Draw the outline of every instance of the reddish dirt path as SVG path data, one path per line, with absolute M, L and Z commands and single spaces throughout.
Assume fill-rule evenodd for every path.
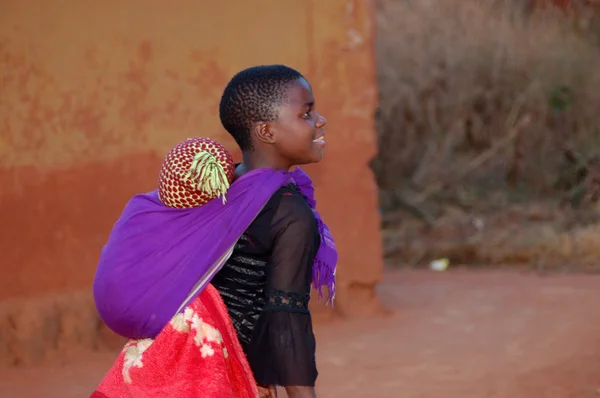
M 600 376 L 600 276 L 568 275 L 539 276 L 499 271 L 457 271 L 442 273 L 419 271 L 389 272 L 379 289 L 383 302 L 397 313 L 386 319 L 355 321 L 317 328 L 320 371 L 318 391 L 320 397 L 340 398 L 590 398 L 599 396 Z M 113 354 L 96 353 L 71 364 L 21 370 L 1 371 L 0 376 L 0 397 L 29 397 L 64 398 L 86 397 L 112 362 Z

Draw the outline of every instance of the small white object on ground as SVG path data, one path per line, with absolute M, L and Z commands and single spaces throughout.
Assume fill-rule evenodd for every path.
M 429 266 L 431 270 L 438 271 L 444 271 L 448 268 L 449 264 L 449 260 L 446 258 L 441 258 L 443 259 L 438 259 L 431 262 Z

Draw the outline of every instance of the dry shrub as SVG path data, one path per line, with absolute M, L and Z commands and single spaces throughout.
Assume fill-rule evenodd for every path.
M 378 117 L 379 157 L 372 162 L 386 204 L 384 196 L 399 191 L 421 192 L 432 184 L 444 183 L 446 193 L 460 189 L 486 194 L 493 190 L 520 190 L 525 196 L 558 193 L 558 182 L 569 167 L 579 167 L 598 152 L 600 140 L 600 54 L 598 45 L 563 13 L 556 11 L 525 13 L 524 1 L 470 0 L 380 0 L 377 6 L 377 50 L 380 98 Z M 518 135 L 480 166 L 463 176 L 470 162 L 502 141 L 519 119 L 526 116 L 532 120 Z M 578 159 L 568 164 L 567 151 Z

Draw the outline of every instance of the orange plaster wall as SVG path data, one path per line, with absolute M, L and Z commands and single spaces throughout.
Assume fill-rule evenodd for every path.
M 0 300 L 90 288 L 99 252 L 128 198 L 138 192 L 154 189 L 161 160 L 170 147 L 188 136 L 201 135 L 215 137 L 234 150 L 233 141 L 224 133 L 218 119 L 218 101 L 224 85 L 235 72 L 252 64 L 285 63 L 302 71 L 312 83 L 320 110 L 328 119 L 328 153 L 325 161 L 307 169 L 316 182 L 320 211 L 331 226 L 340 250 L 338 309 L 348 314 L 359 308 L 377 306 L 373 290 L 383 271 L 376 186 L 367 164 L 376 151 L 373 118 L 376 101 L 372 6 L 370 1 L 292 1 L 288 0 L 216 1 L 104 0 L 0 0 L 0 242 Z

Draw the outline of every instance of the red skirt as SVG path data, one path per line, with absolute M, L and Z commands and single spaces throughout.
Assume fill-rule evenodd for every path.
M 201 295 L 192 302 L 184 312 L 176 315 L 155 339 L 148 339 L 129 341 L 118 356 L 114 364 L 90 398 L 150 398 L 157 397 L 200 398 L 258 398 L 258 389 L 224 304 L 219 294 L 212 285 L 208 285 Z

